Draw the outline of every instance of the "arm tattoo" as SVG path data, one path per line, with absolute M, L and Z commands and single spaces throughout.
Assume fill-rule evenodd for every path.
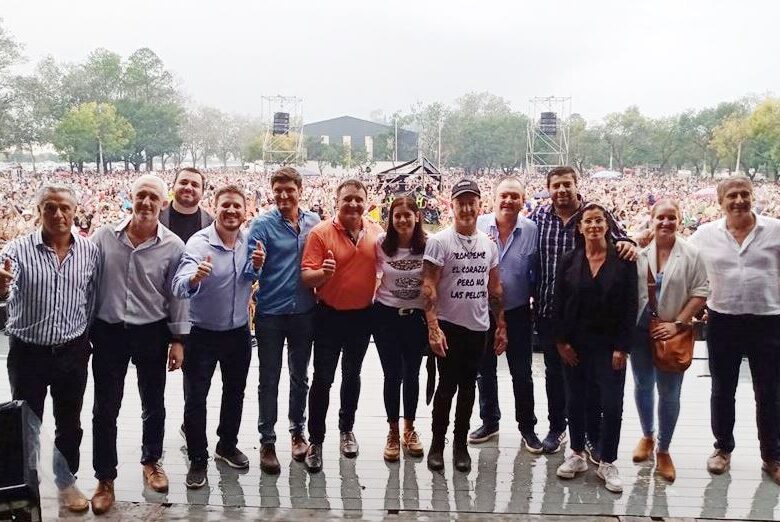
M 423 285 L 422 290 L 424 301 L 425 312 L 429 322 L 436 317 L 437 305 L 437 285 L 440 274 L 440 268 L 428 261 L 424 261 L 423 268 Z

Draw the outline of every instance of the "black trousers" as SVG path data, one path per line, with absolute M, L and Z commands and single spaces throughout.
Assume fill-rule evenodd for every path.
M 216 448 L 217 452 L 228 451 L 236 447 L 242 415 L 247 376 L 251 360 L 251 340 L 248 324 L 236 329 L 225 331 L 212 331 L 193 326 L 185 344 L 185 354 L 183 368 L 185 404 L 184 409 L 184 423 L 189 458 L 192 462 L 205 463 L 208 458 L 206 426 L 207 418 L 207 398 L 217 363 L 219 363 L 222 380 L 222 394 L 219 425 L 217 431 L 219 440 Z
M 746 356 L 751 370 L 756 407 L 756 417 L 761 456 L 764 461 L 780 461 L 780 316 L 735 315 L 723 314 L 709 310 L 707 341 L 710 373 L 712 378 L 711 407 L 711 427 L 716 440 L 715 447 L 731 454 L 735 447 L 733 431 L 735 422 L 735 396 L 742 358 Z
M 594 382 L 599 392 L 599 400 L 602 410 L 600 437 L 590 441 L 597 446 L 601 460 L 610 463 L 616 461 L 622 423 L 623 401 L 626 369 L 614 370 L 612 366 L 613 342 L 596 338 L 590 338 L 571 343 L 579 358 L 579 365 L 572 367 L 563 364 L 567 397 L 568 419 L 571 450 L 579 452 L 584 450 L 587 422 L 592 394 L 591 388 Z
M 309 394 L 309 415 L 308 428 L 311 442 L 321 444 L 324 440 L 326 429 L 326 417 L 329 404 L 329 395 L 340 356 L 342 377 L 340 393 L 339 428 L 341 432 L 352 431 L 361 389 L 361 372 L 363 360 L 367 350 L 371 333 L 371 308 L 351 311 L 340 311 L 318 304 L 315 309 L 314 358 L 314 371 Z
M 454 395 L 458 394 L 456 405 L 454 429 L 454 443 L 466 443 L 470 419 L 474 404 L 477 373 L 486 347 L 486 338 L 487 332 L 473 331 L 455 324 L 440 320 L 439 324 L 447 340 L 448 350 L 445 357 L 436 357 L 439 376 L 439 381 L 433 398 L 432 431 L 434 441 L 443 442 L 448 428 L 450 411 Z
M 550 431 L 565 432 L 567 425 L 567 408 L 563 369 L 564 365 L 557 350 L 557 346 L 553 337 L 552 319 L 539 317 L 535 323 L 544 352 L 546 393 L 548 400 L 548 417 Z M 586 406 L 586 434 L 589 440 L 595 445 L 600 437 L 600 430 L 602 418 L 602 410 L 600 402 L 600 392 L 597 383 L 591 380 L 585 390 Z
M 10 335 L 7 362 L 8 376 L 13 400 L 24 400 L 35 414 L 42 420 L 47 392 L 51 392 L 55 424 L 55 445 L 66 461 L 71 474 L 75 475 L 78 471 L 80 462 L 80 445 L 83 434 L 80 421 L 80 417 L 87 380 L 90 349 L 87 335 L 84 334 L 69 342 L 55 347 L 38 345 L 27 343 L 16 337 Z M 57 483 L 61 487 L 70 485 Z
M 124 381 L 131 360 L 136 368 L 142 408 L 142 452 L 141 463 L 156 463 L 162 456 L 165 416 L 164 394 L 166 378 L 167 354 L 170 336 L 166 320 L 139 326 L 126 326 L 122 323 L 110 324 L 97 319 L 90 332 L 94 352 L 92 363 L 95 397 L 93 411 L 93 466 L 97 480 L 114 480 L 117 475 L 117 420 L 124 392 Z

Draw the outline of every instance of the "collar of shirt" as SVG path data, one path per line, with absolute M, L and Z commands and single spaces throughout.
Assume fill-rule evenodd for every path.
M 123 237 L 127 239 L 126 244 L 132 248 L 139 248 L 147 244 L 152 239 L 156 242 L 162 240 L 164 234 L 163 229 L 164 227 L 158 220 L 155 238 L 152 238 L 137 246 L 133 246 L 127 237 L 127 228 L 132 220 L 132 216 L 128 216 L 121 221 L 115 226 L 114 231 L 117 238 L 121 241 Z
M 234 247 L 230 248 L 225 245 L 218 233 L 216 229 L 216 222 L 213 223 L 207 227 L 208 241 L 211 246 L 220 248 L 226 251 L 231 251 L 235 250 L 245 242 L 246 231 L 240 230 Z
M 357 245 L 364 236 L 366 232 L 368 225 L 368 221 L 366 217 L 361 217 L 361 228 L 359 232 L 357 240 L 354 242 L 351 233 L 342 225 L 338 219 L 338 216 L 335 216 L 332 220 L 333 226 L 338 230 L 344 233 L 353 244 Z
M 478 219 L 478 227 L 488 234 L 496 243 L 499 248 L 500 254 L 500 258 L 502 259 L 519 233 L 522 234 L 522 224 L 520 215 L 517 216 L 517 220 L 514 229 L 505 244 L 501 244 L 499 236 L 499 232 L 497 223 L 495 213 L 491 213 L 486 215 L 480 216 L 482 219 Z
M 46 248 L 50 248 L 43 240 L 42 234 L 43 230 L 42 227 L 33 232 L 32 239 L 34 246 L 38 247 L 45 246 Z M 71 232 L 70 237 L 70 250 L 75 242 L 75 237 Z

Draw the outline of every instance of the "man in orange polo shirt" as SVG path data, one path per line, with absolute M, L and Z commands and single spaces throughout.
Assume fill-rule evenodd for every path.
M 375 244 L 382 227 L 363 216 L 367 200 L 367 190 L 359 180 L 345 180 L 336 189 L 337 214 L 334 218 L 323 222 L 313 228 L 309 234 L 303 253 L 301 278 L 304 285 L 315 289 L 318 302 L 315 312 L 314 357 L 314 373 L 309 395 L 309 417 L 308 424 L 310 443 L 305 459 L 308 471 L 316 472 L 322 468 L 322 446 L 325 434 L 325 422 L 329 401 L 329 394 L 340 355 L 343 351 L 342 365 L 341 402 L 339 413 L 340 449 L 344 457 L 353 458 L 358 454 L 358 444 L 352 431 L 361 387 L 360 372 L 371 334 L 371 310 L 376 284 L 376 261 Z

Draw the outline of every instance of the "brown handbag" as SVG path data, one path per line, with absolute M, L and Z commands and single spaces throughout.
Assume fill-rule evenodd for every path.
M 655 367 L 660 370 L 673 373 L 682 373 L 690 367 L 693 357 L 694 341 L 695 343 L 693 327 L 687 326 L 668 340 L 659 340 L 650 338 L 650 344 L 653 354 L 653 359 Z M 655 279 L 648 264 L 647 275 L 647 283 L 650 313 L 649 328 L 651 332 L 661 321 L 658 316 Z

